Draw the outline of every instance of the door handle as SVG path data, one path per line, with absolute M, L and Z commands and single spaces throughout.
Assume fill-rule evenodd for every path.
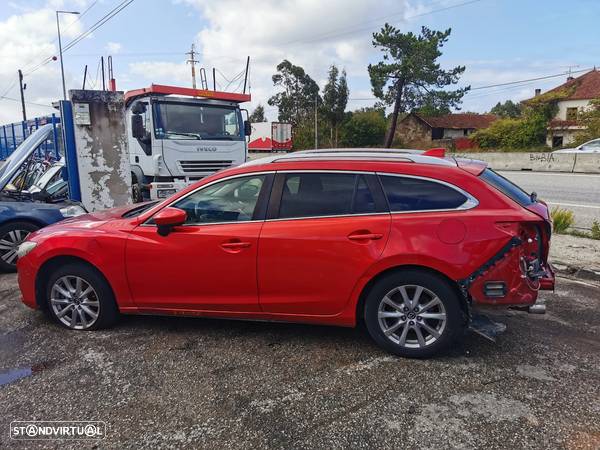
M 236 250 L 250 247 L 252 243 L 248 242 L 225 242 L 221 244 L 221 247 L 227 250 Z
M 383 235 L 378 233 L 355 233 L 348 235 L 348 239 L 356 241 L 365 240 L 376 240 L 380 239 L 384 236 Z

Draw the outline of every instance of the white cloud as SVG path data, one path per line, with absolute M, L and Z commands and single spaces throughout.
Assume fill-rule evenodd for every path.
M 141 62 L 130 63 L 128 67 L 129 74 L 128 78 L 135 80 L 137 84 L 134 88 L 139 88 L 153 83 L 158 84 L 168 84 L 191 85 L 191 70 L 189 65 L 184 62 L 180 63 L 153 61 Z
M 106 50 L 109 54 L 114 55 L 120 52 L 122 48 L 122 44 L 117 42 L 108 42 L 106 46 L 105 47 Z
M 325 79 L 329 66 L 334 63 L 348 71 L 351 96 L 356 85 L 354 77 L 361 78 L 360 84 L 368 83 L 366 67 L 369 55 L 373 53 L 370 36 L 372 30 L 364 29 L 365 23 L 375 29 L 384 21 L 378 19 L 384 11 L 390 14 L 399 13 L 395 18 L 400 19 L 407 8 L 407 0 L 366 0 L 362 1 L 330 0 L 326 2 L 318 0 L 265 0 L 258 2 L 251 0 L 184 0 L 195 7 L 208 22 L 208 26 L 197 34 L 198 49 L 202 54 L 202 64 L 209 71 L 214 65 L 231 78 L 244 69 L 246 55 L 251 55 L 251 81 L 253 101 L 251 108 L 260 103 L 266 105 L 267 99 L 274 93 L 271 78 L 277 64 L 285 59 L 303 67 L 312 78 L 318 81 Z M 271 110 L 266 113 L 272 119 L 276 119 L 276 111 Z M 229 83 L 218 76 L 222 89 Z M 234 89 L 240 84 L 236 81 L 227 88 Z
M 0 22 L 0 53 L 2 60 L 0 67 L 0 95 L 15 99 L 19 98 L 17 70 L 22 69 L 25 76 L 24 80 L 27 85 L 25 96 L 27 102 L 45 104 L 50 105 L 51 101 L 61 97 L 60 67 L 58 61 L 51 61 L 32 72 L 38 64 L 48 57 L 58 53 L 56 38 L 56 22 L 54 9 L 49 7 L 39 9 L 27 10 L 11 16 Z M 20 102 L 6 99 L 0 99 L 0 123 L 17 120 L 21 117 Z M 61 21 L 64 27 L 62 34 L 63 38 L 72 38 L 82 31 L 80 22 L 64 17 Z M 54 112 L 52 108 L 27 104 L 28 116 L 33 117 Z M 67 73 L 67 81 L 72 81 Z

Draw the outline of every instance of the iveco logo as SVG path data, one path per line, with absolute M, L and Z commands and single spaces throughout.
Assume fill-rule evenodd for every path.
M 217 147 L 197 147 L 196 150 L 198 152 L 215 152 L 217 151 Z

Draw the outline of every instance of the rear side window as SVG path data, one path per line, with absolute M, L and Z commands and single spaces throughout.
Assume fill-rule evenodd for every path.
M 489 168 L 484 170 L 480 176 L 483 180 L 515 201 L 522 206 L 527 206 L 533 203 L 530 195 L 518 186 Z
M 343 173 L 287 173 L 285 177 L 279 213 L 279 218 L 293 218 L 344 215 L 375 212 L 375 202 L 363 175 Z
M 422 179 L 398 176 L 389 176 L 381 175 L 380 177 L 384 191 L 388 201 L 391 212 L 418 211 L 455 209 L 464 204 L 468 199 L 464 194 L 449 186 L 439 183 Z

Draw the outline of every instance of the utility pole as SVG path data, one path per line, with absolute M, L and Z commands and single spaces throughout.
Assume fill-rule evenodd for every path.
M 314 147 L 316 149 L 318 149 L 318 120 L 317 111 L 318 95 L 315 95 L 315 105 L 314 126 L 314 142 L 315 140 Z
M 65 79 L 64 75 L 63 56 L 61 39 L 60 28 L 59 18 L 59 14 L 70 14 L 77 15 L 81 13 L 74 11 L 65 11 L 57 10 L 56 13 L 56 18 L 58 38 L 59 47 L 59 51 L 61 70 L 62 81 L 63 93 L 63 99 L 67 101 Z
M 24 95 L 24 89 L 25 89 L 23 85 L 23 75 L 21 70 L 19 68 L 18 73 L 20 89 L 20 94 L 22 109 L 23 121 L 27 121 Z
M 195 58 L 196 53 L 195 50 L 195 45 L 192 43 L 190 52 L 185 53 L 188 55 L 190 55 L 190 59 L 187 60 L 187 63 L 191 64 L 192 84 L 193 89 L 196 89 L 196 81 L 195 66 L 198 62 Z

